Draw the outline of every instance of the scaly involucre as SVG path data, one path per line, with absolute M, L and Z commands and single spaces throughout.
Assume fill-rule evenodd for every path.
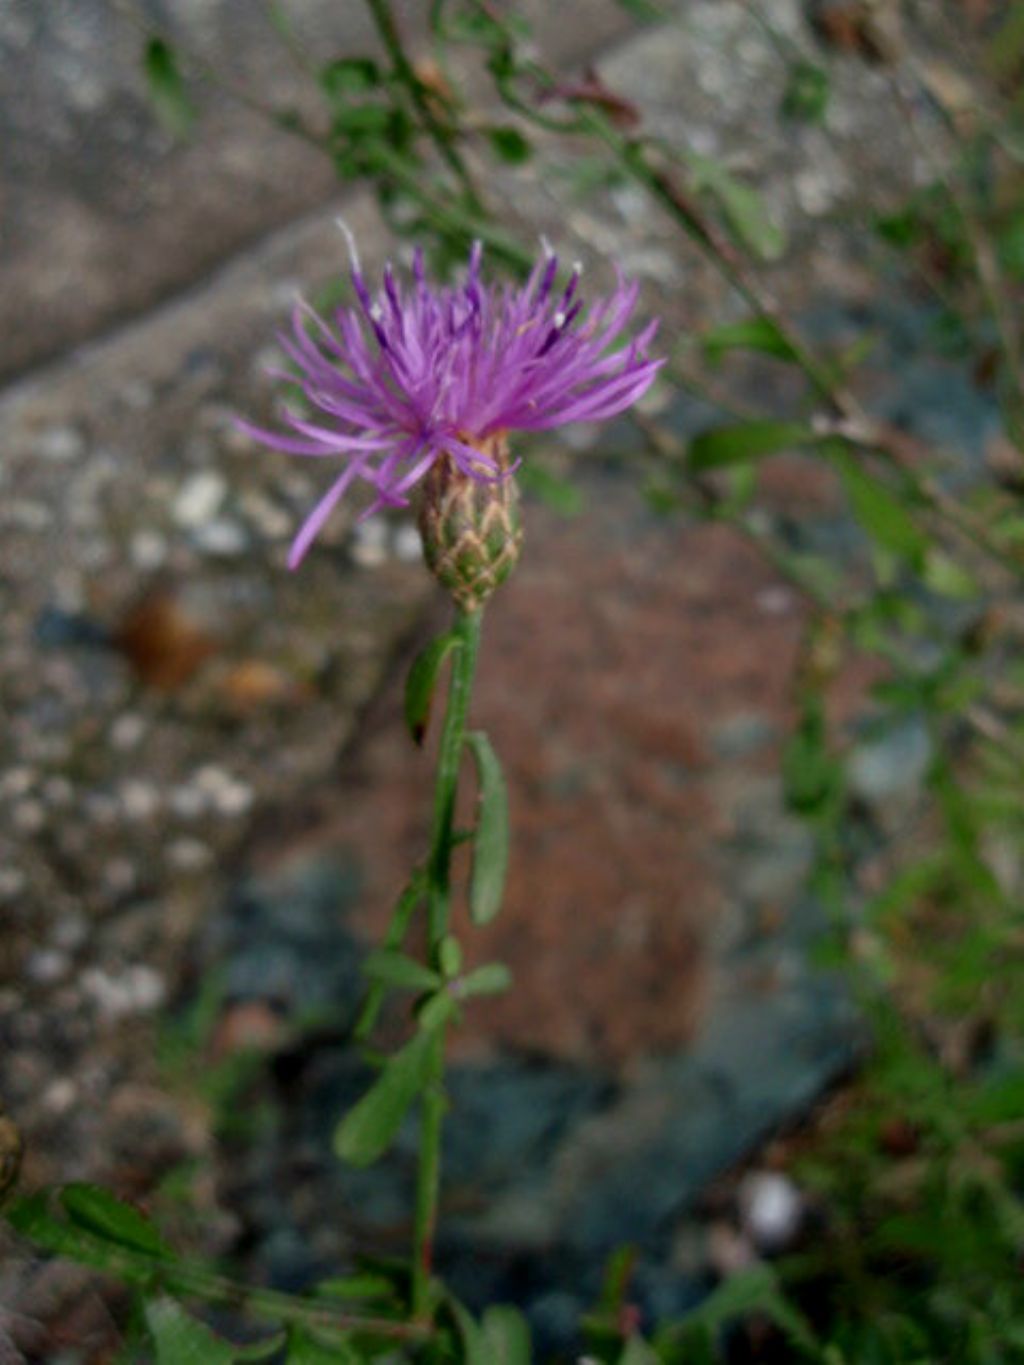
M 338 308 L 332 327 L 304 301 L 295 306 L 291 331 L 279 340 L 298 373 L 274 372 L 277 377 L 300 386 L 320 419 L 313 422 L 285 409 L 281 417 L 291 432 L 277 432 L 239 423 L 247 432 L 274 449 L 298 456 L 342 458 L 346 465 L 299 530 L 289 557 L 289 567 L 296 567 L 348 488 L 359 479 L 371 484 L 377 493 L 365 516 L 382 507 L 406 505 L 411 489 L 444 453 L 466 474 L 482 481 L 505 477 L 481 446 L 497 433 L 545 430 L 565 423 L 603 420 L 624 411 L 647 390 L 662 362 L 645 354 L 658 324 L 652 321 L 631 339 L 624 336 L 636 305 L 638 289 L 619 276 L 615 290 L 586 309 L 577 296 L 581 269 L 576 266 L 563 290 L 555 291 L 559 260 L 551 253 L 538 262 L 523 286 L 484 284 L 480 278 L 481 246 L 472 248 L 466 279 L 458 286 L 433 287 L 426 280 L 421 250 L 414 254 L 412 284 L 403 290 L 389 264 L 383 271 L 383 289 L 373 298 L 354 256 L 351 276 L 359 307 Z

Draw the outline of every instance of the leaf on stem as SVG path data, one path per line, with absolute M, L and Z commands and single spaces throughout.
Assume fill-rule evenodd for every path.
M 487 1338 L 483 1330 L 466 1308 L 457 1300 L 449 1295 L 448 1304 L 454 1320 L 461 1340 L 465 1365 L 494 1365 Z
M 145 1319 L 155 1347 L 157 1365 L 234 1365 L 235 1353 L 231 1345 L 189 1314 L 172 1299 L 164 1296 L 150 1300 L 145 1307 Z
M 529 1327 L 523 1315 L 511 1306 L 495 1305 L 485 1311 L 482 1321 L 483 1338 L 490 1353 L 487 1358 L 495 1365 L 531 1365 L 532 1357 Z
M 437 1030 L 422 1029 L 386 1062 L 378 1078 L 368 1091 L 349 1112 L 336 1130 L 334 1147 L 341 1159 L 356 1167 L 368 1166 L 378 1159 L 392 1142 L 409 1108 L 429 1079 L 433 1049 L 437 1039 Z
M 691 470 L 701 472 L 724 467 L 763 457 L 783 450 L 817 444 L 821 438 L 811 427 L 800 423 L 773 420 L 754 420 L 746 422 L 718 427 L 698 434 L 690 444 L 688 452 L 688 464 Z
M 630 1336 L 616 1365 L 659 1365 L 659 1358 L 651 1347 L 638 1335 L 634 1334 Z
M 717 161 L 688 150 L 685 154 L 695 188 L 715 202 L 729 231 L 739 244 L 761 259 L 767 261 L 778 260 L 785 248 L 785 238 L 781 230 L 771 219 L 759 193 L 738 180 Z
M 815 63 L 802 59 L 795 62 L 789 71 L 787 82 L 780 106 L 783 116 L 798 122 L 819 123 L 824 121 L 830 97 L 830 86 L 828 72 Z
M 394 949 L 384 948 L 372 951 L 363 963 L 363 972 L 373 980 L 397 989 L 419 991 L 435 990 L 443 984 L 441 976 L 426 966 L 405 954 Z
M 792 345 L 773 321 L 765 316 L 755 316 L 732 323 L 725 323 L 713 328 L 701 336 L 700 344 L 709 362 L 716 363 L 728 352 L 735 349 L 753 350 L 787 361 L 793 361 L 795 357 Z
M 60 1192 L 60 1203 L 73 1223 L 100 1238 L 124 1247 L 163 1257 L 173 1257 L 173 1253 L 149 1220 L 133 1206 L 117 1198 L 104 1188 L 86 1183 L 73 1183 L 63 1187 Z
M 778 1327 L 794 1346 L 816 1359 L 820 1359 L 821 1347 L 807 1320 L 783 1295 L 776 1271 L 762 1262 L 729 1277 L 705 1299 L 703 1303 L 677 1327 L 670 1327 L 662 1334 L 667 1342 L 682 1344 L 690 1339 L 695 1330 L 715 1334 L 731 1322 L 755 1313 L 764 1315 Z
M 507 164 L 518 165 L 528 160 L 532 153 L 532 147 L 528 139 L 516 128 L 506 125 L 489 128 L 487 135 L 492 148 L 496 155 Z
M 404 711 L 406 724 L 415 743 L 422 746 L 428 728 L 433 697 L 441 667 L 448 655 L 453 649 L 461 647 L 460 639 L 455 632 L 449 631 L 430 642 L 415 659 L 409 671 L 405 692 Z
M 330 1346 L 321 1342 L 306 1331 L 295 1329 L 289 1334 L 287 1360 L 288 1365 L 360 1365 L 365 1358 L 342 1339 L 336 1338 L 332 1339 Z
M 188 95 L 175 51 L 162 37 L 152 37 L 146 44 L 143 63 L 148 92 L 157 117 L 174 137 L 185 138 L 195 123 L 196 111 Z
M 319 81 L 326 95 L 333 101 L 349 101 L 354 96 L 364 95 L 381 84 L 381 74 L 375 61 L 367 58 L 344 58 L 332 61 L 323 67 L 319 74 Z
M 830 447 L 830 454 L 839 471 L 854 514 L 867 534 L 883 549 L 919 567 L 928 548 L 928 538 L 915 522 L 901 501 L 844 447 L 834 443 Z
M 457 994 L 461 998 L 502 993 L 510 987 L 512 980 L 512 974 L 504 964 L 495 962 L 486 964 L 470 972 L 459 981 Z
M 486 735 L 481 732 L 470 732 L 466 738 L 476 762 L 478 782 L 478 812 L 473 844 L 474 850 L 469 899 L 472 920 L 479 925 L 487 924 L 496 916 L 501 906 L 507 872 L 509 841 L 509 820 L 507 788 L 499 759 Z
M 412 876 L 409 883 L 400 896 L 394 910 L 385 938 L 384 948 L 397 950 L 404 941 L 413 913 L 426 894 L 427 888 L 426 878 L 422 869 L 417 869 Z M 374 1028 L 385 994 L 385 986 L 378 981 L 372 985 L 354 1027 L 354 1036 L 361 1040 L 367 1039 Z

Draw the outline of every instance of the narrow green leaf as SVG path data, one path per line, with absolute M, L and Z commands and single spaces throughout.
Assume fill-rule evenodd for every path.
M 463 1359 L 466 1365 L 494 1365 L 487 1338 L 483 1330 L 466 1308 L 453 1297 L 449 1297 L 448 1303 L 456 1324 L 463 1348 Z
M 643 22 L 652 22 L 665 17 L 663 8 L 651 0 L 618 0 L 619 7 Z
M 765 317 L 756 316 L 731 323 L 722 324 L 703 334 L 700 339 L 701 346 L 708 360 L 716 364 L 726 352 L 736 349 L 752 350 L 764 353 L 786 361 L 793 361 L 794 349 L 773 321 Z
M 145 1306 L 145 1320 L 153 1339 L 156 1355 L 156 1365 L 233 1365 L 235 1354 L 230 1344 L 214 1334 L 211 1330 L 190 1315 L 172 1299 L 165 1297 L 151 1299 Z
M 321 1342 L 305 1330 L 292 1329 L 288 1339 L 287 1365 L 360 1365 L 365 1358 L 341 1338 L 332 1338 L 330 1346 Z
M 932 591 L 954 600 L 971 601 L 977 597 L 979 590 L 975 577 L 953 558 L 935 547 L 930 547 L 925 557 L 922 576 L 925 583 Z
M 478 781 L 478 809 L 469 900 L 472 919 L 477 924 L 485 924 L 494 919 L 501 907 L 507 871 L 509 842 L 509 821 L 507 789 L 500 762 L 487 737 L 481 732 L 471 732 L 466 738 L 476 762 Z
M 530 158 L 533 149 L 527 138 L 516 128 L 508 126 L 501 126 L 488 129 L 488 139 L 497 156 L 503 161 L 511 165 L 521 164 Z
M 501 993 L 509 988 L 512 982 L 512 973 L 503 963 L 488 963 L 469 973 L 459 981 L 457 994 L 461 998 Z
M 420 1028 L 428 1034 L 435 1033 L 445 1025 L 457 1013 L 457 1005 L 450 990 L 447 986 L 428 999 L 419 1008 L 417 1017 Z
M 817 697 L 807 701 L 798 727 L 789 740 L 783 753 L 782 774 L 786 801 L 792 809 L 804 813 L 820 810 L 837 797 L 841 789 L 843 778 L 843 766 L 830 751 L 824 713 Z
M 371 952 L 363 963 L 363 971 L 369 978 L 398 989 L 419 991 L 434 990 L 443 983 L 440 975 L 405 954 L 393 949 L 382 948 Z
M 448 654 L 455 648 L 461 647 L 459 637 L 453 632 L 447 632 L 429 643 L 415 659 L 410 669 L 406 683 L 404 708 L 406 724 L 415 743 L 421 746 L 427 731 L 433 697 L 441 667 Z
M 330 62 L 321 69 L 319 76 L 320 85 L 328 97 L 333 100 L 347 101 L 354 96 L 363 95 L 380 85 L 381 77 L 378 65 L 370 58 L 343 58 Z
M 371 1272 L 362 1272 L 346 1276 L 329 1278 L 316 1284 L 315 1293 L 329 1297 L 376 1302 L 393 1300 L 395 1296 L 395 1284 L 384 1275 Z
M 792 422 L 768 420 L 754 420 L 747 422 L 719 427 L 701 433 L 689 444 L 688 463 L 691 469 L 697 471 L 714 469 L 773 454 L 781 450 L 817 444 L 820 438 L 809 426 Z
M 762 1263 L 729 1277 L 691 1314 L 675 1329 L 670 1328 L 666 1336 L 670 1339 L 687 1336 L 695 1328 L 703 1328 L 713 1333 L 732 1322 L 754 1313 L 764 1314 L 800 1349 L 816 1356 L 820 1354 L 820 1347 L 813 1332 L 803 1315 L 786 1301 L 780 1290 L 777 1275 L 773 1268 Z
M 719 163 L 689 150 L 686 154 L 696 188 L 709 196 L 718 206 L 727 227 L 738 242 L 762 260 L 771 261 L 778 259 L 785 249 L 785 238 L 778 226 L 772 221 L 758 192 L 738 180 Z
M 444 977 L 450 979 L 458 975 L 462 968 L 463 960 L 463 953 L 461 945 L 455 937 L 449 934 L 445 936 L 440 945 L 438 955 L 440 967 Z
M 531 1365 L 532 1359 L 529 1326 L 522 1314 L 512 1307 L 497 1305 L 487 1309 L 483 1315 L 482 1324 L 483 1337 L 490 1354 L 488 1358 L 493 1365 Z
M 1005 272 L 1017 281 L 1024 281 L 1024 213 L 1019 212 L 999 230 L 996 243 L 1000 264 Z
M 120 1200 L 102 1187 L 84 1183 L 73 1183 L 62 1188 L 59 1196 L 61 1204 L 73 1223 L 106 1240 L 122 1246 L 160 1256 L 172 1257 L 173 1253 L 149 1220 L 133 1206 Z
M 280 1359 L 281 1352 L 288 1342 L 285 1331 L 280 1331 L 260 1341 L 243 1346 L 235 1345 L 233 1349 L 235 1365 L 243 1365 L 243 1362 L 258 1361 L 267 1361 L 272 1357 L 276 1360 Z
M 111 1239 L 99 1237 L 90 1230 L 63 1221 L 54 1215 L 51 1192 L 44 1190 L 32 1196 L 19 1200 L 6 1212 L 5 1217 L 16 1231 L 39 1248 L 135 1284 L 148 1284 L 165 1264 L 173 1267 L 175 1263 L 163 1253 L 141 1252 Z
M 819 123 L 824 120 L 830 97 L 830 85 L 827 71 L 817 64 L 799 59 L 791 67 L 780 107 L 784 117 L 800 122 Z
M 385 937 L 384 946 L 389 949 L 397 949 L 403 943 L 416 908 L 426 895 L 427 883 L 423 869 L 417 869 L 397 901 Z M 371 986 L 354 1027 L 354 1034 L 357 1039 L 363 1040 L 369 1037 L 375 1025 L 387 989 L 379 982 Z
M 846 448 L 832 447 L 831 455 L 838 468 L 855 516 L 864 529 L 881 548 L 918 566 L 922 563 L 928 546 L 927 537 L 918 527 L 904 506 L 888 488 L 866 470 Z
M 991 60 L 996 70 L 1004 75 L 1008 75 L 1024 62 L 1024 6 L 1018 4 L 1009 6 L 999 26 L 990 39 L 989 51 Z
M 431 1055 L 436 1036 L 433 1031 L 419 1031 L 403 1048 L 387 1061 L 377 1080 L 346 1116 L 335 1132 L 335 1151 L 342 1160 L 359 1167 L 370 1165 L 381 1156 L 395 1137 L 408 1109 L 426 1084 L 430 1071 Z
M 148 91 L 157 117 L 174 137 L 184 138 L 192 128 L 196 115 L 195 108 L 189 98 L 176 54 L 171 46 L 162 38 L 153 37 L 146 44 L 143 62 Z
M 659 1365 L 658 1357 L 650 1346 L 638 1335 L 633 1335 L 628 1339 L 622 1354 L 619 1358 L 618 1365 Z

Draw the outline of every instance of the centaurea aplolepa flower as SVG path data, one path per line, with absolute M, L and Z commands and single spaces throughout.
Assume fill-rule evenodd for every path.
M 653 321 L 622 345 L 637 299 L 637 287 L 620 277 L 613 292 L 587 309 L 578 297 L 580 266 L 575 266 L 563 290 L 555 290 L 559 260 L 550 252 L 538 262 L 524 285 L 486 285 L 480 280 L 481 246 L 476 243 L 463 284 L 433 288 L 426 280 L 421 250 L 414 253 L 412 286 L 403 290 L 388 264 L 378 296 L 372 297 L 353 250 L 352 280 L 359 306 L 338 309 L 333 328 L 303 301 L 295 306 L 291 333 L 279 339 L 299 374 L 278 376 L 299 384 L 320 418 L 313 422 L 286 410 L 283 415 L 289 434 L 243 425 L 248 432 L 274 449 L 301 456 L 342 458 L 346 465 L 299 530 L 289 557 L 289 567 L 296 567 L 348 488 L 359 479 L 373 486 L 377 494 L 364 516 L 382 507 L 406 505 L 410 491 L 439 460 L 479 483 L 505 479 L 510 471 L 500 457 L 507 431 L 540 431 L 567 423 L 606 419 L 626 409 L 648 389 L 661 363 L 645 353 L 658 325 Z

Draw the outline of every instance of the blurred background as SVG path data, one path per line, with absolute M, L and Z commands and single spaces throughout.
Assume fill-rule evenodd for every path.
M 637 281 L 670 363 L 635 417 L 556 433 L 525 445 L 526 551 L 489 611 L 475 716 L 504 758 L 512 795 L 512 869 L 502 918 L 466 939 L 472 961 L 507 961 L 515 988 L 474 1008 L 453 1040 L 440 1267 L 470 1304 L 511 1299 L 529 1312 L 540 1355 L 567 1359 L 610 1259 L 622 1250 L 595 1329 L 615 1338 L 627 1307 L 642 1322 L 685 1321 L 738 1276 L 758 1292 L 701 1329 L 724 1360 L 801 1360 L 803 1314 L 845 1360 L 1018 1360 L 1023 1352 L 1020 1013 L 1022 390 L 1024 8 L 994 0 L 705 0 L 423 5 L 233 0 L 9 0 L 0 10 L 0 452 L 0 1102 L 25 1139 L 22 1184 L 96 1179 L 154 1212 L 181 1246 L 284 1288 L 301 1289 L 365 1251 L 399 1252 L 407 1241 L 415 1132 L 371 1171 L 344 1170 L 330 1153 L 333 1127 L 371 1075 L 349 1036 L 361 996 L 360 963 L 426 840 L 433 753 L 412 748 L 400 718 L 404 671 L 450 610 L 423 571 L 414 516 L 339 510 L 298 575 L 286 572 L 287 545 L 322 484 L 308 463 L 260 450 L 232 421 L 271 418 L 275 337 L 298 293 L 325 307 L 348 299 L 342 213 L 370 277 L 422 240 L 443 272 L 483 233 L 492 274 L 519 271 L 545 236 L 597 295 L 620 269 Z M 10 1239 L 0 1266 L 0 1361 L 112 1361 L 125 1324 L 120 1295 Z M 416 83 L 403 88 L 381 13 L 393 16 Z

